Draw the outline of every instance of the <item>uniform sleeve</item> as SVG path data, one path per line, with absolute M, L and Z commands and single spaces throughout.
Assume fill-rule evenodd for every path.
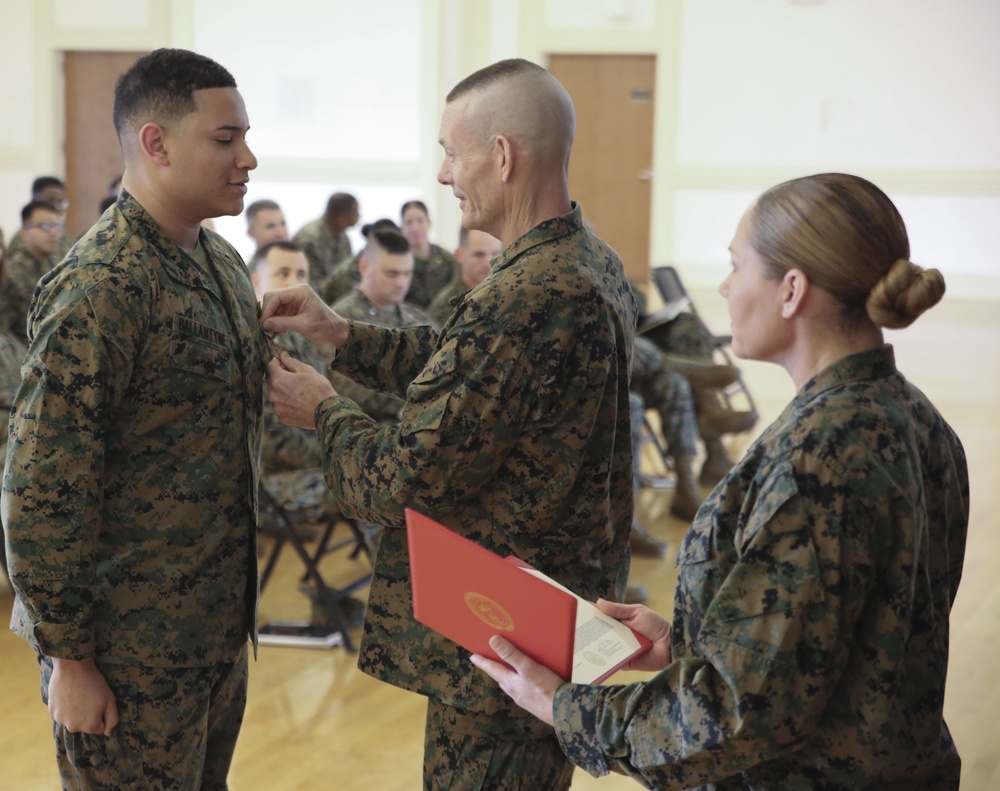
M 679 553 L 678 603 L 683 611 L 699 613 L 702 628 L 693 638 L 698 653 L 680 657 L 649 681 L 623 686 L 564 685 L 557 692 L 554 709 L 557 737 L 570 760 L 597 776 L 616 770 L 658 788 L 686 788 L 717 782 L 795 749 L 808 735 L 824 711 L 847 663 L 851 630 L 871 586 L 866 541 L 850 538 L 844 524 L 860 517 L 852 508 L 848 489 L 820 462 L 807 458 L 800 464 L 779 463 L 758 490 L 758 498 L 748 518 L 736 531 L 736 562 L 722 580 L 711 531 L 697 520 Z M 840 570 L 854 567 L 856 576 L 849 578 Z
M 430 326 L 422 326 L 402 328 L 389 328 L 353 321 L 349 321 L 349 340 L 344 350 L 336 355 L 332 367 L 362 385 L 378 392 L 403 397 L 409 385 L 424 369 L 435 347 L 438 333 Z
M 440 515 L 454 509 L 455 504 L 481 489 L 495 475 L 519 437 L 533 402 L 532 373 L 521 346 L 498 325 L 480 321 L 455 326 L 406 391 L 406 401 L 397 424 L 386 428 L 364 415 L 354 403 L 338 396 L 326 400 L 317 408 L 317 432 L 324 447 L 324 467 L 327 483 L 345 511 L 358 518 L 384 525 L 401 525 L 404 507 L 410 506 Z M 384 347 L 364 341 L 371 349 L 407 349 L 413 338 L 428 337 L 415 330 L 378 333 L 388 341 Z M 392 368 L 392 352 L 382 357 L 385 368 Z
M 63 287 L 43 294 L 33 314 L 35 339 L 26 356 L 23 382 L 11 413 L 7 464 L 3 488 L 3 521 L 6 529 L 11 579 L 25 618 L 18 631 L 44 655 L 82 660 L 93 655 L 92 611 L 103 480 L 106 416 L 114 413 L 131 378 L 132 347 L 142 329 L 130 314 L 130 306 L 148 302 L 148 295 L 139 296 L 109 281 L 86 291 L 65 281 Z
M 403 402 L 399 397 L 380 393 L 362 385 L 333 370 L 331 374 L 331 381 L 339 395 L 352 400 L 361 408 L 364 413 L 378 421 L 397 419 Z

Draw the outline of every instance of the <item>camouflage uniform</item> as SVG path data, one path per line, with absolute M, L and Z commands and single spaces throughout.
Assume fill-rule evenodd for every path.
M 961 575 L 968 520 L 968 480 L 965 456 L 959 440 L 930 403 L 896 371 L 892 348 L 887 346 L 841 359 L 809 381 L 705 502 L 681 546 L 672 636 L 673 663 L 649 681 L 623 686 L 564 685 L 557 691 L 554 709 L 557 732 L 567 756 L 595 776 L 615 769 L 655 788 L 774 789 L 890 789 L 894 791 L 958 789 L 960 761 L 942 716 L 949 641 L 949 614 Z
M 8 414 L 20 383 L 20 368 L 24 353 L 24 346 L 18 337 L 0 328 L 0 407 L 4 414 Z M 2 476 L 6 458 L 7 432 L 3 430 L 0 434 L 0 476 Z M 0 561 L 4 561 L 4 568 L 6 571 L 5 555 L 1 541 L 0 544 Z
M 333 305 L 333 310 L 346 319 L 374 324 L 381 327 L 400 328 L 425 325 L 433 328 L 435 332 L 440 332 L 440 325 L 418 308 L 407 303 L 385 310 L 377 308 L 357 287 L 353 291 Z M 351 399 L 369 416 L 382 423 L 396 423 L 404 402 L 399 396 L 375 391 L 338 372 L 331 372 L 331 380 L 340 395 Z
M 2 318 L 2 328 L 8 330 L 14 334 L 23 342 L 27 340 L 26 328 L 28 308 L 36 285 L 43 275 L 50 271 L 63 258 L 63 253 L 58 251 L 47 258 L 40 260 L 31 255 L 22 242 L 16 246 L 12 243 L 11 249 L 7 251 L 4 266 L 8 273 L 2 288 L 3 294 L 0 298 L 0 306 Z M 19 234 L 15 239 L 20 240 Z
M 479 722 L 475 731 L 492 733 L 501 771 L 532 777 L 532 770 L 500 759 L 519 742 L 536 741 L 557 752 L 553 731 L 516 707 L 490 678 L 469 666 L 468 653 L 413 619 L 403 509 L 416 508 L 496 553 L 516 555 L 591 600 L 599 596 L 620 598 L 626 586 L 633 497 L 628 384 L 636 306 L 617 255 L 583 227 L 580 208 L 542 223 L 509 246 L 495 263 L 491 275 L 467 294 L 438 337 L 428 326 L 391 331 L 352 321 L 348 343 L 333 367 L 376 389 L 407 395 L 398 425 L 381 428 L 346 398 L 328 398 L 317 409 L 317 432 L 323 444 L 326 479 L 347 514 L 387 526 L 376 563 L 359 662 L 361 670 L 395 685 L 425 695 Z M 448 745 L 429 745 L 425 779 L 463 760 Z
M 344 231 L 335 234 L 331 231 L 324 218 L 320 217 L 301 228 L 294 236 L 291 241 L 300 247 L 306 254 L 310 264 L 310 285 L 317 289 L 338 262 L 352 254 L 350 239 Z
M 264 410 L 261 462 L 262 481 L 280 505 L 302 513 L 313 509 L 317 518 L 335 508 L 332 497 L 323 479 L 321 447 L 314 431 L 282 424 L 267 401 Z M 297 360 L 304 362 L 321 371 L 327 370 L 332 351 L 325 356 L 318 345 L 295 333 L 284 333 L 276 337 L 275 342 Z
M 49 257 L 52 262 L 52 266 L 58 263 L 65 257 L 76 241 L 70 233 L 63 227 L 58 245 L 54 251 Z M 7 246 L 7 250 L 8 254 L 24 250 L 24 242 L 19 231 L 13 234 Z
M 430 244 L 430 256 L 425 260 L 414 255 L 414 276 L 407 297 L 408 301 L 423 308 L 428 307 L 440 290 L 446 287 L 459 270 L 459 266 L 453 254 L 435 244 Z
M 468 292 L 469 288 L 462 279 L 461 272 L 458 272 L 445 287 L 438 292 L 427 309 L 428 315 L 442 326 L 446 323 L 454 311 L 458 300 Z
M 351 293 L 352 289 L 360 282 L 360 274 L 358 262 L 362 253 L 358 252 L 339 261 L 319 284 L 315 290 L 329 306 Z
M 706 326 L 696 314 L 689 311 L 682 311 L 673 319 L 642 332 L 642 337 L 648 338 L 664 351 L 697 359 L 707 362 L 712 362 L 714 348 L 713 337 Z
M 245 695 L 238 688 L 245 673 L 247 636 L 254 634 L 257 592 L 255 537 L 257 480 L 264 370 L 270 347 L 257 322 L 257 305 L 247 271 L 235 250 L 216 234 L 200 230 L 204 267 L 165 237 L 140 205 L 125 191 L 59 266 L 43 278 L 32 304 L 23 382 L 12 411 L 3 499 L 12 581 L 16 594 L 11 627 L 44 658 L 93 659 L 112 683 L 130 668 L 183 670 L 194 684 L 208 670 L 238 689 L 199 686 L 203 708 L 230 694 L 236 703 L 184 726 L 186 733 L 163 733 L 177 723 L 171 695 L 176 685 L 141 692 L 165 700 L 164 707 L 144 709 L 140 729 L 156 743 L 174 745 L 172 754 L 136 754 L 132 728 L 116 729 L 111 738 L 80 740 L 55 725 L 56 743 L 100 749 L 99 754 L 73 754 L 73 763 L 83 770 L 106 753 L 142 757 L 145 788 L 160 788 L 159 774 L 179 761 L 197 773 L 204 758 L 207 788 L 228 765 Z
M 632 388 L 639 393 L 647 407 L 657 409 L 660 416 L 662 433 L 671 454 L 691 457 L 697 452 L 698 427 L 689 383 L 683 375 L 667 370 L 661 363 L 661 352 L 653 343 L 643 336 L 636 336 L 633 354 Z

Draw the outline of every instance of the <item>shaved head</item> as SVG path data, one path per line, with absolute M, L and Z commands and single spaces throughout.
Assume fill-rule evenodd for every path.
M 457 84 L 445 99 L 449 102 L 465 100 L 469 116 L 473 123 L 473 133 L 487 141 L 501 135 L 516 141 L 539 163 L 545 165 L 560 165 L 566 170 L 575 133 L 575 113 L 571 98 L 563 86 L 544 68 L 527 60 L 511 59 L 498 62 L 476 72 Z
M 485 231 L 507 245 L 544 220 L 566 214 L 572 207 L 568 192 L 568 164 L 575 131 L 575 115 L 571 99 L 562 85 L 545 69 L 526 60 L 516 59 L 495 63 L 465 78 L 448 94 L 443 113 L 439 141 L 446 154 L 437 181 L 451 187 L 462 211 L 462 227 Z

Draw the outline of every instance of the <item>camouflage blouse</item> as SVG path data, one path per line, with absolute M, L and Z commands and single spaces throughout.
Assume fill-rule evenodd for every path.
M 968 475 L 961 442 L 923 394 L 897 373 L 891 346 L 843 358 L 812 378 L 705 502 L 679 550 L 671 665 L 647 681 L 621 686 L 562 686 L 554 705 L 557 734 L 569 758 L 596 776 L 612 770 L 630 775 L 650 788 L 779 789 L 957 789 L 960 762 L 942 715 L 948 654 L 949 614 L 961 576 L 968 520 Z
M 219 236 L 202 228 L 200 242 L 208 262 L 204 267 L 162 235 L 149 214 L 125 191 L 108 210 L 61 264 L 43 278 L 31 306 L 23 385 L 13 405 L 3 499 L 11 575 L 16 595 L 11 627 L 44 655 L 74 659 L 97 658 L 114 663 L 189 667 L 232 661 L 254 629 L 257 588 L 255 547 L 257 478 L 265 364 L 271 352 L 257 321 L 257 304 L 246 268 L 234 249 Z
M 617 254 L 583 227 L 579 206 L 570 213 L 544 222 L 506 248 L 489 276 L 465 296 L 439 335 L 426 327 L 390 330 L 352 321 L 348 344 L 333 366 L 372 388 L 405 396 L 399 424 L 385 428 L 364 415 L 349 399 L 330 397 L 317 408 L 317 431 L 325 448 L 324 465 L 328 483 L 346 514 L 386 526 L 378 555 L 359 663 L 365 673 L 471 711 L 518 715 L 513 704 L 488 677 L 474 670 L 465 651 L 413 620 L 403 510 L 410 505 L 495 552 L 515 555 L 589 598 L 623 593 L 628 571 L 628 538 L 633 507 L 628 382 L 636 307 Z

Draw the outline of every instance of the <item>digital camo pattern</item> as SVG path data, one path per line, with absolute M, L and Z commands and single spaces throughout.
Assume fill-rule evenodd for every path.
M 647 338 L 638 334 L 635 338 L 631 386 L 642 398 L 647 408 L 656 409 L 660 417 L 662 434 L 672 455 L 692 457 L 697 452 L 698 426 L 690 384 L 682 374 L 668 370 L 662 362 L 662 352 Z
M 673 663 L 649 681 L 625 686 L 562 686 L 556 694 L 556 728 L 567 756 L 593 774 L 622 771 L 650 787 L 669 789 L 700 787 L 728 790 L 958 789 L 960 761 L 942 716 L 948 653 L 949 614 L 961 576 L 968 520 L 968 475 L 962 444 L 927 399 L 896 371 L 892 349 L 888 346 L 841 359 L 810 380 L 706 501 L 680 548 L 672 639 Z
M 433 301 L 438 292 L 447 286 L 451 280 L 459 271 L 459 266 L 453 254 L 433 243 L 430 246 L 430 253 L 427 259 L 420 258 L 414 253 L 414 275 L 407 297 L 408 301 L 422 308 L 427 308 Z
M 361 253 L 358 252 L 339 261 L 332 269 L 319 283 L 316 290 L 325 303 L 331 305 L 349 294 L 360 281 L 360 271 L 358 265 Z
M 65 260 L 44 278 L 32 304 L 23 384 L 13 409 L 2 502 L 15 594 L 12 628 L 44 655 L 72 659 L 94 657 L 116 663 L 155 666 L 196 666 L 231 661 L 254 629 L 256 598 L 256 493 L 265 361 L 271 356 L 248 274 L 237 253 L 219 236 L 203 229 L 199 238 L 209 260 L 208 272 L 166 238 L 142 208 L 125 191 Z
M 567 761 L 551 728 L 533 717 L 506 718 L 501 715 L 474 714 L 450 707 L 431 699 L 428 703 L 425 731 L 424 766 L 424 789 L 477 789 L 481 791 L 564 791 L 570 788 L 574 767 Z M 502 740 L 505 750 L 497 750 L 497 740 Z
M 386 526 L 376 562 L 359 662 L 363 671 L 396 685 L 474 712 L 490 714 L 501 711 L 525 717 L 490 678 L 471 667 L 467 652 L 413 620 L 403 510 L 412 506 L 499 555 L 514 554 L 587 598 L 621 597 L 628 574 L 628 539 L 632 515 L 632 477 L 628 382 L 636 308 L 618 256 L 582 226 L 580 208 L 541 224 L 506 248 L 487 279 L 468 293 L 439 336 L 426 326 L 392 331 L 353 321 L 348 344 L 333 367 L 373 388 L 407 396 L 398 425 L 382 427 L 345 398 L 326 399 L 317 410 L 317 430 L 325 449 L 326 478 L 346 515 Z
M 261 474 L 264 485 L 281 506 L 303 513 L 313 508 L 317 517 L 334 509 L 332 496 L 325 483 L 322 467 L 322 450 L 315 431 L 283 424 L 278 418 L 269 402 L 265 400 L 261 462 Z M 295 333 L 284 333 L 275 337 L 275 342 L 293 357 L 329 375 L 329 360 L 334 354 L 333 346 L 325 353 L 323 347 Z
M 350 239 L 345 232 L 335 234 L 331 231 L 324 218 L 320 217 L 302 227 L 293 237 L 292 242 L 299 246 L 306 254 L 310 264 L 309 283 L 317 289 L 338 262 L 352 255 Z
M 30 254 L 17 234 L 14 238 L 19 244 L 12 243 L 7 253 L 4 262 L 6 277 L 0 298 L 0 316 L 2 320 L 0 327 L 11 332 L 23 342 L 27 339 L 26 329 L 28 309 L 36 285 L 43 275 L 50 271 L 62 258 L 66 251 L 60 249 L 47 259 L 39 260 Z
M 698 315 L 689 311 L 682 311 L 671 321 L 663 323 L 643 332 L 641 336 L 650 340 L 665 352 L 691 357 L 706 362 L 713 362 L 713 336 Z
M 12 333 L 0 328 L 0 407 L 6 415 L 9 411 L 20 383 L 20 368 L 25 349 L 20 339 Z M 0 434 L 0 476 L 2 476 L 6 458 L 7 432 L 3 430 Z M 0 520 L 0 528 L 2 528 L 2 520 Z
M 420 326 L 429 326 L 436 332 L 440 332 L 440 325 L 419 308 L 406 302 L 387 309 L 379 309 L 356 287 L 351 292 L 333 305 L 333 310 L 346 319 L 373 324 L 381 327 L 398 328 Z M 339 395 L 350 398 L 369 416 L 382 423 L 391 424 L 397 422 L 404 400 L 396 395 L 379 392 L 355 381 L 342 373 L 333 370 L 331 380 Z
M 248 653 L 244 644 L 234 661 L 202 667 L 169 668 L 100 664 L 99 668 L 115 697 L 120 720 L 110 736 L 67 731 L 63 725 L 52 723 L 57 763 L 64 787 L 97 791 L 201 789 L 205 791 L 220 791 L 227 788 L 227 778 L 245 710 L 248 675 Z M 43 700 L 47 703 L 52 660 L 41 658 Z M 211 704 L 211 716 L 205 714 Z
M 444 288 L 438 292 L 426 311 L 439 325 L 443 326 L 454 312 L 457 301 L 467 293 L 469 288 L 461 278 L 461 274 L 459 271 Z

